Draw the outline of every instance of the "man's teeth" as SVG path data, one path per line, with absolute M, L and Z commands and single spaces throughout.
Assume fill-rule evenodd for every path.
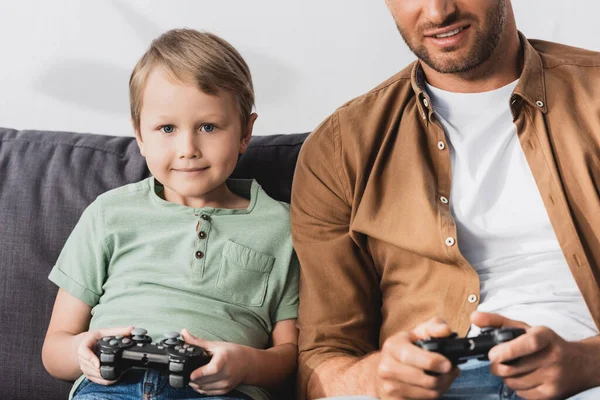
M 463 30 L 460 28 L 458 28 L 454 30 L 446 33 L 435 35 L 433 36 L 436 38 L 444 38 L 456 35 L 457 34 Z

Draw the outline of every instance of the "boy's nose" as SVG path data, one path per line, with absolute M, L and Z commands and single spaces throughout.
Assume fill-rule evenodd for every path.
M 180 159 L 187 158 L 201 158 L 201 152 L 196 140 L 194 132 L 182 132 L 179 138 L 178 143 L 178 153 Z

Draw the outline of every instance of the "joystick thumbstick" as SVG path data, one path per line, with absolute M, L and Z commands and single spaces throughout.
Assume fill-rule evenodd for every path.
M 169 345 L 176 345 L 180 344 L 179 340 L 178 340 L 180 335 L 179 333 L 174 331 L 172 331 L 164 333 L 165 341 L 164 339 L 164 344 Z
M 147 330 L 143 328 L 136 328 L 131 331 L 133 336 L 131 339 L 135 342 L 142 342 L 142 343 L 146 342 L 150 342 L 151 340 L 147 335 L 146 337 L 147 331 Z

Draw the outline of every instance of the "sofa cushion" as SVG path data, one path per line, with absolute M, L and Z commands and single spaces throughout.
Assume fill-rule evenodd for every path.
M 47 277 L 65 241 L 85 207 L 100 194 L 110 189 L 146 178 L 149 173 L 133 137 L 120 137 L 66 132 L 22 131 L 0 128 L 0 339 L 3 343 L 0 347 L 0 399 L 65 399 L 71 385 L 51 377 L 44 369 L 41 359 L 41 349 L 57 289 Z M 289 202 L 292 178 L 298 152 L 307 134 L 257 136 L 252 139 L 247 151 L 240 160 L 233 176 L 240 178 L 255 178 L 272 197 Z

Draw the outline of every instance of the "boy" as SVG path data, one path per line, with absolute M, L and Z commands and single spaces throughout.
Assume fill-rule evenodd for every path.
M 269 399 L 267 388 L 276 387 L 294 372 L 297 352 L 297 306 L 298 264 L 291 242 L 288 205 L 269 198 L 255 181 L 237 181 L 228 179 L 249 142 L 257 115 L 253 113 L 254 95 L 249 69 L 239 53 L 228 43 L 212 34 L 183 29 L 169 31 L 156 39 L 135 67 L 130 80 L 131 116 L 137 142 L 152 175 L 149 179 L 112 190 L 98 197 L 85 211 L 66 244 L 48 278 L 60 287 L 42 351 L 43 363 L 50 374 L 63 380 L 77 380 L 71 393 L 75 399 L 108 398 L 180 399 L 199 398 Z M 134 326 L 144 327 L 156 342 L 167 331 L 180 330 L 186 342 L 203 347 L 212 355 L 211 362 L 191 373 L 189 388 L 171 389 L 164 375 L 152 370 L 130 370 L 116 383 L 102 379 L 94 349 L 97 340 L 105 336 L 129 334 Z

